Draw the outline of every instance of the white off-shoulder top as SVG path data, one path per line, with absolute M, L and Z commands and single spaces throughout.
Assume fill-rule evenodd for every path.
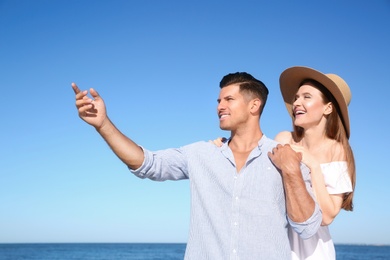
M 304 240 L 300 238 L 296 232 L 289 228 L 289 238 L 292 251 L 292 259 L 308 259 L 312 260 L 317 259 L 325 260 L 332 259 L 336 259 L 335 248 L 329 232 L 328 226 L 321 226 L 316 234 L 308 239 Z M 351 180 L 349 176 L 346 161 L 336 161 L 329 163 L 321 164 L 321 167 L 327 190 L 331 194 L 339 194 L 348 193 L 353 192 Z

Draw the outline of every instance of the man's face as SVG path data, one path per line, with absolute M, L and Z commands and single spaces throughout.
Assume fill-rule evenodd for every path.
M 223 130 L 228 130 L 233 131 L 237 129 L 241 125 L 245 124 L 248 120 L 250 113 L 250 102 L 240 93 L 238 84 L 234 84 L 221 88 L 218 100 L 217 112 L 219 117 L 220 123 L 220 128 Z

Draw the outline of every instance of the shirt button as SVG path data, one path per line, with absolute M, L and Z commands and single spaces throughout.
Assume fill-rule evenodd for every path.
M 233 253 L 236 254 L 237 252 L 237 250 L 235 249 L 233 249 Z
M 235 198 L 238 202 L 239 198 L 237 195 Z
M 234 222 L 234 226 L 238 226 L 238 223 L 236 222 Z

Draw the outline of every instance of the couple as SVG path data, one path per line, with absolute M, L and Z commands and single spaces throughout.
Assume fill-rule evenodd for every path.
M 301 244 L 311 240 L 301 240 L 313 238 L 316 244 L 323 238 L 316 238 L 322 230 L 321 224 L 329 224 L 341 208 L 352 209 L 352 188 L 341 191 L 337 180 L 341 177 L 354 182 L 354 172 L 343 176 L 350 165 L 345 165 L 345 161 L 353 163 L 352 151 L 348 150 L 349 122 L 346 106 L 349 102 L 347 95 L 345 100 L 341 88 L 328 76 L 314 70 L 302 67 L 293 67 L 282 73 L 281 80 L 281 88 L 289 111 L 293 116 L 295 128 L 293 133 L 282 133 L 277 137 L 279 141 L 290 145 L 281 145 L 265 136 L 260 128 L 260 117 L 268 96 L 268 89 L 263 83 L 246 73 L 235 73 L 227 75 L 221 80 L 217 111 L 220 122 L 220 128 L 232 132 L 229 140 L 220 147 L 209 142 L 198 142 L 176 149 L 169 149 L 153 152 L 141 147 L 119 131 L 107 116 L 104 101 L 94 89 L 90 89 L 91 98 L 87 97 L 88 91 L 80 91 L 76 85 L 72 84 L 76 97 L 76 105 L 80 117 L 95 128 L 115 153 L 129 168 L 132 173 L 141 178 L 148 178 L 156 181 L 189 179 L 191 190 L 191 209 L 190 230 L 184 259 L 291 259 L 290 236 L 294 257 L 303 258 L 294 254 L 306 253 L 306 247 L 301 250 Z M 328 100 L 316 92 L 319 81 L 326 87 L 332 82 L 332 88 L 328 90 L 335 95 Z M 323 163 L 327 163 L 326 170 L 332 172 L 330 179 L 338 185 L 328 192 L 323 176 Z M 331 125 L 336 125 L 336 134 L 333 128 L 329 137 L 325 126 L 331 118 Z M 298 154 L 292 149 L 301 149 Z M 332 177 L 335 170 L 338 177 Z M 311 176 L 315 171 L 316 179 Z M 313 146 L 322 150 L 313 150 Z M 336 167 L 332 161 L 338 161 Z M 307 78 L 312 81 L 304 82 Z

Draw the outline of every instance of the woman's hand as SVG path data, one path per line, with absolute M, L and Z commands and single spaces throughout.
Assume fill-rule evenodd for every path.
M 314 167 L 319 164 L 315 157 L 310 154 L 303 146 L 297 145 L 291 145 L 291 148 L 296 152 L 301 154 L 302 156 L 302 163 L 303 163 L 308 167 L 311 169 L 313 167 Z
M 227 139 L 224 137 L 218 137 L 218 138 L 214 140 L 210 140 L 209 142 L 210 142 L 217 146 L 217 147 L 221 147 L 222 146 L 224 142 L 226 142 Z

